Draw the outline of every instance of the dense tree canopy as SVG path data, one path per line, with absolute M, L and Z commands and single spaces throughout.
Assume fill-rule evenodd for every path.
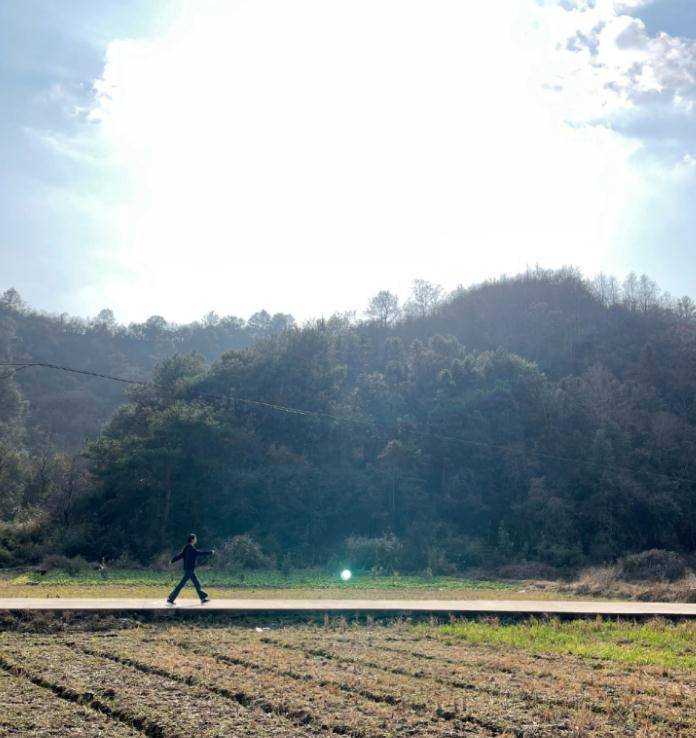
M 268 333 L 246 348 L 227 351 L 209 366 L 200 354 L 178 353 L 159 363 L 149 384 L 133 388 L 100 437 L 88 445 L 83 468 L 60 467 L 61 491 L 48 506 L 55 517 L 60 511 L 64 552 L 114 558 L 123 553 L 148 561 L 190 529 L 218 542 L 249 532 L 272 558 L 313 565 L 372 546 L 397 567 L 442 570 L 528 559 L 563 566 L 611 560 L 625 553 L 652 548 L 696 551 L 696 321 L 687 301 L 664 300 L 647 278 L 608 288 L 609 278 L 588 283 L 572 270 L 528 274 L 456 292 L 447 299 L 421 283 L 404 317 L 398 320 L 370 306 L 366 323 L 339 317 Z M 23 412 L 20 397 L 12 386 L 0 429 L 11 428 Z M 30 485 L 26 478 L 16 483 L 22 495 Z M 36 491 L 32 505 L 48 499 Z
M 285 314 L 271 315 L 262 309 L 246 321 L 230 315 L 222 318 L 211 312 L 200 321 L 185 325 L 170 324 L 162 316 L 152 316 L 144 322 L 124 326 L 117 324 L 112 311 L 106 309 L 90 320 L 44 314 L 29 309 L 15 290 L 9 289 L 0 298 L 0 361 L 44 362 L 118 375 L 129 379 L 148 380 L 157 363 L 176 353 L 198 352 L 209 363 L 228 350 L 247 347 L 258 339 L 278 333 L 294 325 L 293 317 Z M 123 385 L 62 373 L 50 373 L 27 370 L 17 374 L 15 379 L 27 404 L 25 422 L 28 431 L 27 442 L 31 449 L 41 446 L 49 436 L 52 447 L 74 451 L 81 447 L 86 437 L 95 436 L 125 398 Z

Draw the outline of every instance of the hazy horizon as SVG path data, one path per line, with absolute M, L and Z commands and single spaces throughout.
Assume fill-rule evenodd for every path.
M 213 306 L 198 315 L 185 320 L 175 320 L 160 311 L 151 313 L 135 319 L 125 320 L 119 316 L 118 306 L 105 305 L 97 312 L 90 314 L 80 314 L 58 309 L 46 309 L 31 303 L 22 293 L 16 290 L 29 310 L 52 316 L 66 315 L 71 318 L 88 321 L 97 318 L 100 311 L 106 309 L 112 312 L 116 323 L 124 326 L 141 323 L 152 317 L 162 317 L 170 326 L 180 326 L 203 321 L 211 314 L 215 314 L 219 320 L 226 317 L 236 317 L 246 321 L 258 312 L 265 311 L 272 315 L 277 313 L 291 316 L 298 325 L 310 324 L 317 320 L 324 320 L 336 316 L 358 321 L 365 320 L 370 321 L 369 302 L 380 290 L 369 296 L 365 303 L 342 309 L 328 310 L 322 313 L 297 315 L 281 307 L 277 310 L 270 311 L 263 305 L 259 305 L 245 313 L 221 312 Z M 409 303 L 414 296 L 415 282 L 425 282 L 426 286 L 434 288 L 439 294 L 435 299 L 440 304 L 455 296 L 458 290 L 476 289 L 489 284 L 503 283 L 507 280 L 515 280 L 527 274 L 561 271 L 566 269 L 578 271 L 593 292 L 597 290 L 596 279 L 602 275 L 608 279 L 614 278 L 620 299 L 625 278 L 632 274 L 622 275 L 606 274 L 602 272 L 595 275 L 584 274 L 576 265 L 565 265 L 556 270 L 548 270 L 542 265 L 529 266 L 519 273 L 501 273 L 470 284 L 459 283 L 453 290 L 445 289 L 440 283 L 433 283 L 417 278 L 413 280 L 407 291 L 395 294 L 398 300 L 398 309 L 401 316 L 411 315 Z M 645 275 L 655 289 L 654 298 L 666 306 L 675 304 L 681 296 L 673 294 L 651 279 L 650 275 L 642 274 L 632 271 L 637 279 Z M 0 284 L 0 295 L 6 289 L 16 289 L 13 285 L 5 286 Z M 694 299 L 690 294 L 685 296 Z
M 247 316 L 260 309 L 293 314 L 298 320 L 363 308 L 376 291 L 387 288 L 405 298 L 415 277 L 441 284 L 447 291 L 541 264 L 545 269 L 574 264 L 586 274 L 645 272 L 675 296 L 696 293 L 696 264 L 693 258 L 696 181 L 696 6 L 684 0 L 505 0 L 497 4 L 382 0 L 344 4 L 323 0 L 241 2 L 172 0 L 107 2 L 25 0 L 0 7 L 2 138 L 0 274 L 3 288 L 14 286 L 35 309 L 90 317 L 109 307 L 123 324 L 159 314 L 178 324 L 198 319 L 208 311 Z

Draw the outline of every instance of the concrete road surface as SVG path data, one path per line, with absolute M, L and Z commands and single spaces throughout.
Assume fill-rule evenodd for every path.
M 266 612 L 355 612 L 472 613 L 501 614 L 509 613 L 530 614 L 587 615 L 664 616 L 696 617 L 696 604 L 601 601 L 522 600 L 442 600 L 292 599 L 214 599 L 204 605 L 193 599 L 180 599 L 174 607 L 169 607 L 164 600 L 125 598 L 113 599 L 48 597 L 44 598 L 0 598 L 0 610 L 23 611 L 47 610 L 100 611 L 206 610 L 241 613 Z

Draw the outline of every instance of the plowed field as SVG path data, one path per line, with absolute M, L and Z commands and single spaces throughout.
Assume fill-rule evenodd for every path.
M 455 641 L 441 636 L 437 628 L 413 628 L 406 625 L 288 625 L 258 632 L 252 627 L 196 624 L 192 622 L 100 631 L 37 634 L 10 632 L 0 633 L 0 736 L 157 736 L 161 738 L 197 736 L 320 736 L 339 735 L 372 738 L 387 736 L 642 736 L 696 737 L 696 672 L 648 666 Z

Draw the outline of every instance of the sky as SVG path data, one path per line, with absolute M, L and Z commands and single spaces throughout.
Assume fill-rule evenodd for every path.
M 13 286 L 35 308 L 90 317 L 109 307 L 121 322 L 140 321 L 155 313 L 175 322 L 195 321 L 209 311 L 246 317 L 260 308 L 305 319 L 364 307 L 375 292 L 387 288 L 406 298 L 413 279 L 424 278 L 449 290 L 531 267 L 578 266 L 585 274 L 646 272 L 673 295 L 696 294 L 696 1 L 687 0 L 351 0 L 51 0 L 1 0 L 0 15 L 0 290 Z

